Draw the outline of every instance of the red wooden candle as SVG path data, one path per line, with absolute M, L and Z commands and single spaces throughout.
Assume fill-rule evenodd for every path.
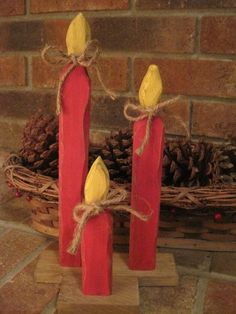
M 84 229 L 83 233 L 83 237 L 81 245 L 82 259 L 82 290 L 85 295 L 101 295 L 105 296 L 111 294 L 112 284 L 112 217 L 110 213 L 104 213 L 99 214 L 99 216 L 92 218 L 88 221 Z
M 133 136 L 133 147 L 132 178 L 131 207 L 137 211 L 149 216 L 149 220 L 145 222 L 131 215 L 130 231 L 129 267 L 135 270 L 151 270 L 155 268 L 156 264 L 156 247 L 158 227 L 160 207 L 161 179 L 162 173 L 162 165 L 164 129 L 164 125 L 159 117 L 154 117 L 152 120 L 149 139 L 140 156 L 136 151 L 140 148 L 145 136 L 148 117 L 134 123 Z M 162 90 L 161 80 L 157 66 L 151 65 L 146 75 L 143 80 L 139 93 L 140 104 L 145 108 L 155 107 Z
M 155 118 L 152 123 L 151 134 L 149 141 L 142 155 L 138 156 L 134 151 L 139 148 L 146 132 L 146 119 L 135 123 L 134 126 L 133 159 L 132 172 L 132 182 L 131 207 L 144 214 L 150 216 L 148 221 L 143 221 L 134 216 L 131 216 L 130 231 L 129 268 L 136 270 L 151 270 L 155 268 L 156 262 L 156 245 L 158 228 L 160 205 L 161 180 L 162 170 L 162 162 L 164 126 L 160 118 Z
M 88 156 L 89 136 L 90 114 L 90 81 L 86 71 L 82 66 L 77 66 L 68 76 L 64 84 L 62 92 L 62 102 L 63 108 L 59 120 L 59 186 L 60 234 L 59 238 L 60 248 L 60 262 L 62 266 L 81 266 L 81 259 L 79 249 L 76 256 L 70 255 L 67 250 L 73 236 L 75 225 L 72 215 L 72 211 L 76 204 L 82 201 L 83 196 L 84 184 L 87 174 Z
M 106 212 L 102 212 L 96 216 L 89 219 L 84 227 L 81 246 L 82 260 L 82 289 L 84 294 L 89 295 L 111 295 L 112 269 L 112 217 L 110 213 Z M 100 156 L 98 157 L 92 165 L 87 177 L 85 184 L 84 195 L 86 204 L 95 204 L 107 198 L 110 182 L 108 171 Z
M 87 175 L 90 117 L 90 81 L 85 68 L 81 66 L 77 66 L 67 75 L 68 66 L 71 67 L 71 63 L 62 70 L 61 80 L 65 79 L 60 92 L 62 106 L 59 121 L 59 215 L 60 220 L 59 235 L 60 257 L 60 262 L 62 266 L 81 266 L 81 257 L 79 249 L 76 257 L 66 252 L 73 237 L 75 225 L 72 215 L 72 211 L 76 204 L 82 201 L 85 180 Z M 90 32 L 88 24 L 84 17 L 80 12 L 71 22 L 68 29 L 66 39 L 68 54 L 77 56 L 82 54 L 85 49 L 86 43 L 90 38 Z

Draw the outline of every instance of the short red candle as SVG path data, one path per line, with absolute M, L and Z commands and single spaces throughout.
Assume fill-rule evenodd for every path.
M 111 294 L 112 284 L 112 217 L 110 213 L 104 212 L 95 217 L 92 218 L 87 222 L 83 232 L 83 236 L 81 245 L 82 263 L 82 290 L 85 295 L 101 295 L 106 296 Z

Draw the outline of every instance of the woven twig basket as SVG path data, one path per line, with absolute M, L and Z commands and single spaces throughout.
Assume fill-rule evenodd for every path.
M 236 222 L 236 186 L 232 185 L 219 185 L 217 186 L 187 188 L 173 187 L 162 187 L 161 196 L 161 204 L 163 208 L 163 217 L 165 221 L 161 221 L 160 226 L 161 231 L 165 237 L 168 235 L 176 238 L 183 237 L 187 234 L 200 234 L 202 238 L 207 238 L 211 240 L 209 236 L 205 237 L 207 232 L 211 235 L 214 230 L 218 231 L 221 235 L 227 232 L 230 233 L 230 241 L 236 241 L 236 223 L 231 223 L 226 226 L 212 222 L 212 213 L 217 209 L 228 215 L 230 221 L 235 213 Z M 35 229 L 46 234 L 58 237 L 58 224 L 59 220 L 58 213 L 58 185 L 57 180 L 33 172 L 23 166 L 20 158 L 16 155 L 11 155 L 6 161 L 4 165 L 4 170 L 7 181 L 18 190 L 29 195 L 32 209 L 32 224 Z M 116 215 L 115 221 L 116 229 L 120 233 L 124 234 L 128 233 L 128 215 Z M 167 208 L 175 208 L 179 215 L 179 219 L 174 219 L 172 213 L 166 216 Z M 203 228 L 198 224 L 201 220 L 209 227 Z M 125 189 L 130 189 L 130 186 L 126 186 Z M 126 202 L 129 203 L 129 198 Z M 193 228 L 193 221 L 195 224 Z

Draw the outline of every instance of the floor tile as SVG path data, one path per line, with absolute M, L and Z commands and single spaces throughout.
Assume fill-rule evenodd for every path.
M 36 260 L 30 264 L 22 271 L 10 282 L 3 286 L 0 290 L 0 314 L 40 314 L 48 303 L 57 295 L 58 289 L 58 285 L 54 284 L 40 284 L 35 282 L 34 277 L 34 271 L 36 263 Z
M 46 238 L 39 236 L 28 234 L 30 233 L 21 232 L 17 230 L 12 230 L 0 236 L 0 277 L 4 276 L 8 272 L 12 270 L 17 264 L 25 258 L 31 253 L 39 246 L 45 242 Z
M 140 287 L 141 307 L 141 313 L 144 314 L 190 314 L 194 302 L 196 290 L 197 282 L 197 278 L 189 276 L 181 276 L 180 279 L 179 286 L 173 287 L 164 287 L 160 288 L 156 287 L 148 288 L 149 287 L 141 288 Z
M 214 272 L 221 273 L 229 275 L 236 276 L 236 253 L 229 252 L 231 253 L 225 252 L 215 252 L 213 255 L 211 266 L 211 271 Z
M 209 281 L 205 300 L 204 309 L 204 314 L 235 314 L 236 312 L 236 284 L 228 282 L 215 280 L 210 280 L 212 281 Z

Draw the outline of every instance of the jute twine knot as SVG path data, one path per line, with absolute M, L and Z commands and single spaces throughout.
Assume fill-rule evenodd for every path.
M 160 112 L 163 108 L 180 100 L 181 96 L 176 97 L 157 104 L 155 107 L 149 108 L 144 108 L 143 106 L 134 104 L 129 102 L 124 106 L 124 115 L 126 119 L 132 122 L 134 122 L 142 120 L 147 117 L 146 131 L 142 143 L 138 149 L 137 147 L 136 153 L 140 156 L 142 155 L 145 148 L 145 147 L 149 141 L 151 133 L 151 128 L 154 117 L 158 116 Z M 179 120 L 184 127 L 189 137 L 189 132 L 187 129 L 186 124 L 182 121 L 177 118 L 179 117 L 174 116 L 174 118 Z
M 70 73 L 79 65 L 88 68 L 94 68 L 96 72 L 97 77 L 104 91 L 108 94 L 110 98 L 114 100 L 116 98 L 116 94 L 107 88 L 104 83 L 98 65 L 98 59 L 101 53 L 101 48 L 99 44 L 98 40 L 91 40 L 87 42 L 85 49 L 83 53 L 79 55 L 74 55 L 72 54 L 68 56 L 67 54 L 60 50 L 55 46 L 46 45 L 41 54 L 43 60 L 48 64 L 56 66 L 59 65 L 64 65 L 68 64 L 69 65 L 67 69 L 61 77 L 59 81 L 57 95 L 57 106 L 56 113 L 60 114 L 62 106 L 61 104 L 62 100 L 62 88 L 65 81 Z
M 108 210 L 115 211 L 125 211 L 135 216 L 143 221 L 147 221 L 149 217 L 140 213 L 126 205 L 120 204 L 121 202 L 126 200 L 128 195 L 127 191 L 122 188 L 113 188 L 108 194 L 106 199 L 98 202 L 89 204 L 81 203 L 76 205 L 73 211 L 73 217 L 77 224 L 72 242 L 67 251 L 71 254 L 75 255 L 79 246 L 84 228 L 86 224 L 91 218 L 100 214 Z

